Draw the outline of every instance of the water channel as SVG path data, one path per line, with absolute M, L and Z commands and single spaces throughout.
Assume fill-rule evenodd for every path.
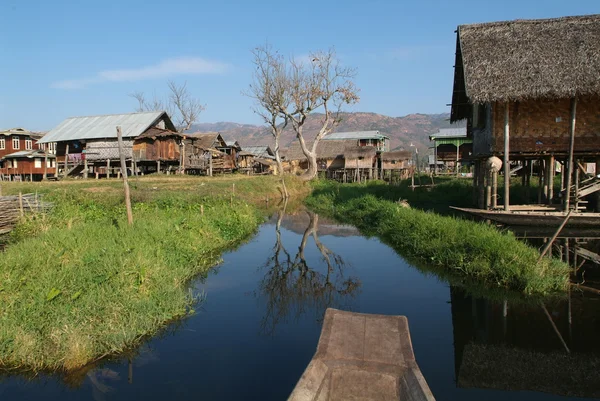
M 171 326 L 161 335 L 147 341 L 132 356 L 113 359 L 68 376 L 40 375 L 33 377 L 0 375 L 0 400 L 184 400 L 285 400 L 315 352 L 325 308 L 332 307 L 360 312 L 404 315 L 408 317 L 415 354 L 424 376 L 437 400 L 572 400 L 600 396 L 600 296 L 573 291 L 571 298 L 547 304 L 548 316 L 540 305 L 525 306 L 471 297 L 464 291 L 417 269 L 377 239 L 363 237 L 354 227 L 341 225 L 306 211 L 276 216 L 262 226 L 254 238 L 223 256 L 223 261 L 204 278 L 193 282 L 193 289 L 206 296 L 195 315 Z M 547 316 L 555 323 L 558 335 Z

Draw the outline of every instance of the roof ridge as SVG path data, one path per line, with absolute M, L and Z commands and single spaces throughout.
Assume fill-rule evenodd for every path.
M 164 111 L 147 111 L 143 112 L 121 113 L 116 113 L 106 114 L 94 115 L 76 116 L 68 117 L 64 120 L 66 120 L 81 118 L 99 117 L 114 116 L 123 116 L 139 114 L 149 114 L 162 113 L 166 113 L 166 111 L 162 110 Z
M 486 22 L 482 22 L 467 24 L 461 24 L 458 26 L 459 28 L 468 27 L 477 27 L 484 26 L 488 27 L 500 25 L 505 25 L 518 23 L 519 24 L 544 24 L 550 22 L 562 22 L 572 20 L 600 19 L 600 14 L 588 14 L 586 15 L 582 15 L 564 16 L 551 18 L 533 19 L 519 19 L 498 21 Z

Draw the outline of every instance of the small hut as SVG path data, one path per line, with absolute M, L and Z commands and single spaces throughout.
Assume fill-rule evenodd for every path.
M 343 182 L 349 181 L 360 182 L 366 179 L 373 179 L 377 169 L 377 148 L 373 146 L 352 146 L 345 148 L 343 153 L 344 161 Z
M 234 148 L 228 146 L 226 142 L 218 132 L 209 132 L 205 133 L 197 132 L 198 133 L 186 134 L 186 136 L 192 139 L 195 147 L 209 151 L 211 156 L 210 160 L 211 164 L 211 171 L 221 173 L 232 172 L 237 169 L 237 165 L 236 161 Z
M 267 145 L 265 146 L 252 146 L 244 147 L 238 154 L 238 168 L 242 171 L 248 174 L 270 174 L 274 173 L 276 164 L 273 150 Z
M 379 157 L 380 161 L 381 178 L 384 179 L 388 176 L 392 179 L 392 175 L 396 175 L 398 179 L 405 179 L 410 177 L 411 170 L 413 166 L 412 163 L 413 152 L 401 150 L 395 150 L 397 151 L 381 152 Z

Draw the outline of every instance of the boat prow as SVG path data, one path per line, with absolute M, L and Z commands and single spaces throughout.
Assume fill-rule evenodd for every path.
M 293 401 L 317 401 L 351 399 L 429 401 L 435 400 L 415 360 L 406 317 L 355 313 L 327 308 L 317 351 L 293 391 L 288 400 Z

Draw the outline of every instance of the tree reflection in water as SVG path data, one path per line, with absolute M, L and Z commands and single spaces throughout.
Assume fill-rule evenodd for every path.
M 272 256 L 266 261 L 264 268 L 268 269 L 259 286 L 259 297 L 266 299 L 266 311 L 261 323 L 261 329 L 264 334 L 273 335 L 278 324 L 290 318 L 297 320 L 303 315 L 310 311 L 314 312 L 316 320 L 322 320 L 327 307 L 343 307 L 345 302 L 355 297 L 359 290 L 361 282 L 356 278 L 352 277 L 344 278 L 344 271 L 346 266 L 341 256 L 332 251 L 320 241 L 318 234 L 318 215 L 307 210 L 308 220 L 308 225 L 303 234 L 301 242 L 297 252 L 293 258 L 290 252 L 284 247 L 281 236 L 281 226 L 285 213 L 287 202 L 285 202 L 279 213 L 275 227 L 276 233 L 276 240 Z M 310 267 L 305 256 L 305 250 L 311 236 L 322 257 L 324 265 L 319 271 L 316 266 Z

